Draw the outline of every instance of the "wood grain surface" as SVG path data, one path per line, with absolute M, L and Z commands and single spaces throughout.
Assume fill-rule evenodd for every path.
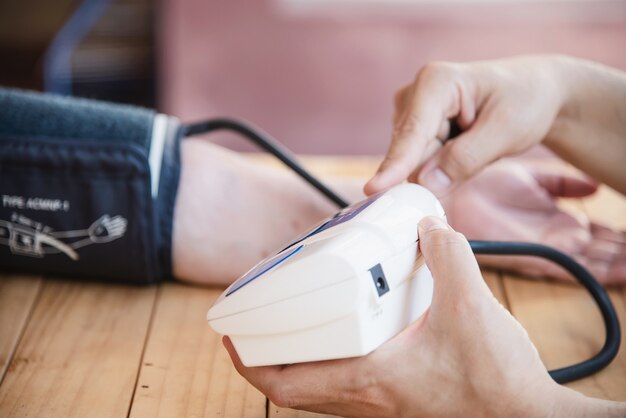
M 230 359 L 221 342 L 221 337 L 211 330 L 206 321 L 207 310 L 221 293 L 219 289 L 204 289 L 173 283 L 167 283 L 161 287 L 150 335 L 148 339 L 130 416 L 135 417 L 241 417 L 252 418 L 265 416 L 266 402 L 265 397 L 242 378 L 232 366 Z
M 46 279 L 36 305 L 17 348 L 0 388 L 0 416 L 85 416 L 118 417 L 127 415 L 134 389 L 151 316 L 157 287 L 135 287 Z
M 25 328 L 37 297 L 39 293 L 41 285 L 41 279 L 38 277 L 22 276 L 4 276 L 0 282 L 0 384 L 1 384 L 8 366 L 11 362 L 15 350 Z

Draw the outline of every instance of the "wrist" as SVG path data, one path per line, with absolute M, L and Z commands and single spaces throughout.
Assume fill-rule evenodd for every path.
M 552 126 L 543 143 L 558 154 L 561 149 L 568 147 L 566 141 L 571 140 L 572 132 L 580 129 L 580 124 L 584 122 L 584 104 L 594 93 L 594 82 L 596 82 L 599 65 L 588 61 L 567 56 L 556 55 L 550 58 L 550 66 L 553 78 L 561 93 L 561 102 L 559 110 Z
M 552 81 L 556 87 L 560 98 L 557 112 L 552 125 L 548 133 L 542 142 L 550 148 L 556 145 L 566 137 L 563 133 L 567 131 L 567 126 L 576 116 L 577 111 L 575 103 L 576 103 L 576 83 L 573 79 L 572 74 L 576 70 L 578 60 L 567 56 L 559 55 L 553 55 L 548 58 L 546 66 L 551 75 Z
M 502 393 L 497 396 L 483 402 L 486 406 L 484 416 L 494 417 L 494 418 L 503 416 L 512 417 L 549 417 L 566 416 L 556 414 L 562 404 L 562 399 L 564 395 L 561 391 L 563 388 L 551 380 L 541 378 L 539 381 L 530 381 L 518 388 L 522 390 Z
M 567 417 L 568 418 L 600 416 L 608 418 L 626 416 L 626 405 L 622 403 L 618 402 L 599 399 L 589 397 L 563 386 L 556 385 L 557 387 L 553 394 L 553 400 L 551 412 L 551 416 L 555 418 Z

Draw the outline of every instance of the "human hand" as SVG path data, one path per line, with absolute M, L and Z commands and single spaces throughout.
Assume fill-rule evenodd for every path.
M 123 236 L 127 227 L 127 220 L 123 217 L 118 215 L 118 216 L 111 217 L 108 215 L 104 215 L 91 224 L 88 230 L 88 235 L 92 242 L 97 243 L 107 243 Z
M 526 332 L 493 296 L 484 282 L 475 259 L 465 238 L 452 230 L 438 218 L 425 218 L 419 225 L 420 247 L 426 263 L 435 279 L 432 305 L 423 316 L 397 336 L 367 356 L 340 360 L 296 364 L 287 366 L 244 367 L 229 339 L 225 336 L 224 343 L 239 373 L 279 406 L 354 417 L 470 416 L 549 416 L 560 412 L 567 416 L 561 408 L 581 408 L 582 396 L 559 386 L 551 380 Z
M 549 131 L 564 101 L 565 96 L 555 62 L 558 58 L 546 56 L 533 56 L 493 61 L 487 61 L 464 64 L 444 63 L 432 63 L 420 70 L 415 81 L 397 92 L 395 99 L 394 131 L 388 152 L 377 173 L 365 186 L 365 194 L 372 194 L 390 187 L 406 179 L 424 185 L 441 198 L 462 181 L 474 175 L 487 165 L 503 156 L 518 153 L 542 141 Z M 451 119 L 455 119 L 464 133 L 442 145 L 448 135 Z
M 587 196 L 596 191 L 597 183 L 582 175 L 556 167 L 534 164 L 522 164 L 512 161 L 502 161 L 489 167 L 476 176 L 464 183 L 442 200 L 450 224 L 469 239 L 532 242 L 544 244 L 558 249 L 573 257 L 590 271 L 602 284 L 615 284 L 626 283 L 626 232 L 614 230 L 591 221 L 582 212 L 576 216 L 561 209 L 557 204 L 559 198 L 575 198 Z M 573 279 L 565 270 L 550 262 L 536 257 L 502 256 L 478 256 L 482 265 L 513 270 L 527 275 L 544 276 L 568 280 Z

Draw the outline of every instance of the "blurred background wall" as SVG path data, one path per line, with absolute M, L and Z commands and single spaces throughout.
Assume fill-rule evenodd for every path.
M 72 94 L 153 106 L 189 121 L 214 116 L 242 117 L 264 128 L 297 152 L 313 154 L 380 154 L 386 149 L 391 129 L 393 91 L 412 80 L 419 68 L 431 60 L 460 61 L 495 58 L 528 53 L 564 53 L 598 61 L 626 70 L 626 1 L 572 0 L 535 1 L 521 0 L 189 0 L 111 0 L 100 16 L 71 54 Z M 65 0 L 0 0 L 0 84 L 44 89 L 42 73 L 45 53 L 54 35 L 84 2 Z M 239 149 L 250 149 L 226 135 L 216 140 Z
M 156 66 L 155 56 L 154 23 L 157 10 L 154 0 L 0 0 L 0 85 L 36 90 L 45 90 L 44 76 L 46 63 L 50 63 L 57 82 L 70 82 L 73 95 L 151 106 L 155 106 L 158 87 L 155 82 Z M 69 31 L 65 30 L 65 36 L 59 36 L 62 29 L 75 16 L 81 19 L 74 19 Z

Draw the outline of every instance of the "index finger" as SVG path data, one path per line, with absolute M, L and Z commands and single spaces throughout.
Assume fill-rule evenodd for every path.
M 394 129 L 392 140 L 387 153 L 376 174 L 365 186 L 365 193 L 369 195 L 384 190 L 405 180 L 423 161 L 430 142 L 436 139 L 439 130 L 444 120 L 458 115 L 461 109 L 460 96 L 456 88 L 454 77 L 455 72 L 450 70 L 447 64 L 431 64 L 420 71 L 414 83 L 405 112 L 399 117 Z
M 270 383 L 276 380 L 282 367 L 278 366 L 250 367 L 245 366 L 241 360 L 232 342 L 229 337 L 225 336 L 222 339 L 223 344 L 227 351 L 238 373 L 260 391 L 266 395 L 271 389 Z

